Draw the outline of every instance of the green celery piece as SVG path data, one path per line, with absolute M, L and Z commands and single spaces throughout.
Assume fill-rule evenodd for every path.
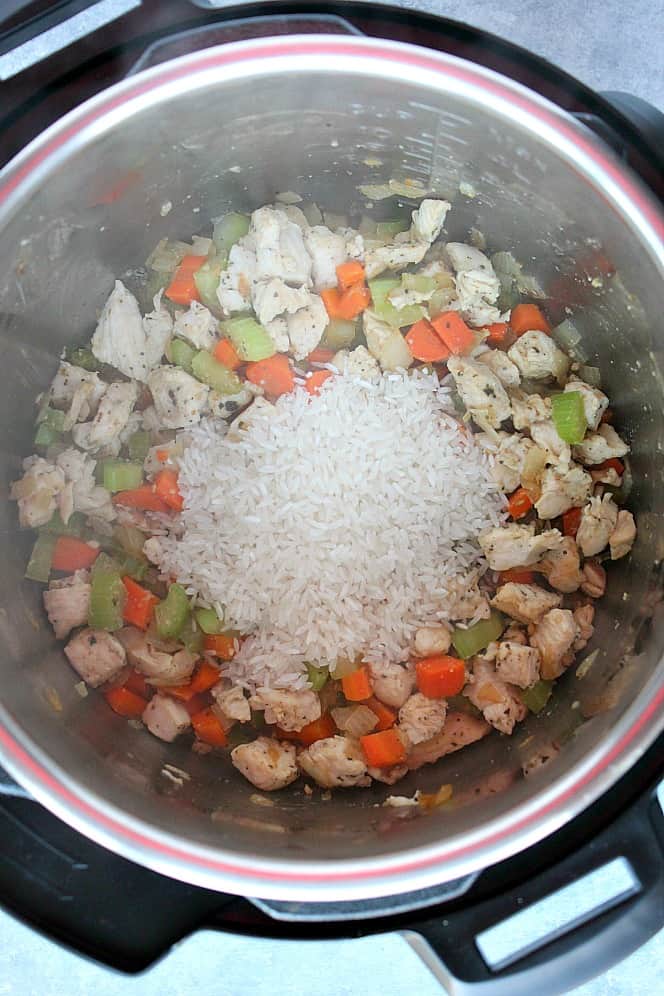
M 396 235 L 408 230 L 410 226 L 409 221 L 402 219 L 389 220 L 376 223 L 376 238 L 379 239 L 391 240 Z
M 581 391 L 571 391 L 551 396 L 553 422 L 560 438 L 565 442 L 572 445 L 581 443 L 584 437 L 587 425 Z
M 60 439 L 60 433 L 46 424 L 40 424 L 34 438 L 34 445 L 38 447 L 47 447 L 52 445 Z
M 28 579 L 45 583 L 49 581 L 53 553 L 57 537 L 48 533 L 40 533 L 33 547 L 30 558 L 25 571 L 25 577 Z
M 166 598 L 155 607 L 155 623 L 160 637 L 167 639 L 173 639 L 178 638 L 190 616 L 189 600 L 185 590 L 179 583 L 173 583 L 170 587 Z
M 144 430 L 138 430 L 129 438 L 127 446 L 129 455 L 131 461 L 142 463 L 145 459 L 151 446 L 151 438 L 149 433 Z
M 146 559 L 133 556 L 128 554 L 118 557 L 121 577 L 127 575 L 137 581 L 143 581 L 149 568 L 149 564 Z
M 132 490 L 140 486 L 143 480 L 143 470 L 142 465 L 126 461 L 114 460 L 107 460 L 102 462 L 103 474 L 102 481 L 104 489 L 113 492 Z
M 248 362 L 254 362 L 268 358 L 275 354 L 276 350 L 273 342 L 266 330 L 253 318 L 245 316 L 231 319 L 223 323 L 222 330 L 230 339 L 241 359 Z
M 81 537 L 85 524 L 85 518 L 80 512 L 74 512 L 69 518 L 67 524 L 64 523 L 58 511 L 56 511 L 49 522 L 40 528 L 40 533 L 58 536 L 63 535 Z
M 539 680 L 532 687 L 520 691 L 519 694 L 522 701 L 530 711 L 536 714 L 542 711 L 546 705 L 552 693 L 553 685 L 553 681 Z
M 195 627 L 192 618 L 189 616 L 179 636 L 179 640 L 183 643 L 187 650 L 194 654 L 199 654 L 203 651 L 204 637 L 202 630 Z
M 322 342 L 322 345 L 326 346 L 331 349 L 338 350 L 349 347 L 355 340 L 357 333 L 357 325 L 354 321 L 339 319 L 331 319 L 325 329 Z
M 326 667 L 317 667 L 312 664 L 308 663 L 306 664 L 309 683 L 312 690 L 318 692 L 324 687 L 329 677 L 329 669 Z
M 46 426 L 58 433 L 64 432 L 65 413 L 47 406 L 41 410 L 37 418 L 37 424 Z
M 430 293 L 436 290 L 437 284 L 434 277 L 418 274 L 404 273 L 401 278 L 401 282 L 404 290 L 411 290 L 420 293 Z
M 401 282 L 400 278 L 394 277 L 379 277 L 368 281 L 368 286 L 371 294 L 374 311 L 381 305 L 387 303 L 389 293 L 401 286 Z
M 195 348 L 183 340 L 175 337 L 170 344 L 170 359 L 172 363 L 184 369 L 187 373 L 192 374 L 192 363 L 196 353 Z
M 220 314 L 220 307 L 216 292 L 219 285 L 221 271 L 226 267 L 227 255 L 222 250 L 222 254 L 206 261 L 194 274 L 194 282 L 198 291 L 201 303 L 214 313 Z
M 493 609 L 489 618 L 481 620 L 472 626 L 466 629 L 457 628 L 453 631 L 452 640 L 455 649 L 461 658 L 468 659 L 487 647 L 490 643 L 498 639 L 506 626 L 501 613 Z
M 118 524 L 113 528 L 113 538 L 125 554 L 138 558 L 143 557 L 143 548 L 146 538 L 145 534 L 135 526 Z
M 126 599 L 126 591 L 123 584 L 119 566 L 115 560 L 107 555 L 102 553 L 97 557 L 91 573 L 91 583 L 90 600 L 88 612 L 88 624 L 91 628 L 112 631 L 119 629 L 124 625 L 123 612 Z
M 213 609 L 203 608 L 200 607 L 195 610 L 195 619 L 202 632 L 208 635 L 216 635 L 224 632 L 224 626 L 223 619 L 220 619 L 217 614 Z
M 102 365 L 95 357 L 90 348 L 77 346 L 67 348 L 65 355 L 66 360 L 71 364 L 89 371 L 98 371 Z
M 236 373 L 217 361 L 208 351 L 200 350 L 194 357 L 192 361 L 192 374 L 200 381 L 206 384 L 219 393 L 227 395 L 233 395 L 239 393 L 242 388 L 242 382 Z
M 395 328 L 401 328 L 412 325 L 425 316 L 425 308 L 421 305 L 408 305 L 400 309 L 395 308 L 389 301 L 387 301 L 373 309 L 378 317 L 383 321 Z
M 234 212 L 231 212 L 219 218 L 214 224 L 213 235 L 213 241 L 218 251 L 228 251 L 237 241 L 248 233 L 250 225 L 250 218 L 246 215 Z

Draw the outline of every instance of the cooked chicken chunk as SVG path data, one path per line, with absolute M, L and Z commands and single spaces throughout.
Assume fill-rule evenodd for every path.
M 11 485 L 10 498 L 17 501 L 20 525 L 24 527 L 37 528 L 49 522 L 58 506 L 58 500 L 65 488 L 65 476 L 62 470 L 41 457 L 33 456 L 23 461 L 24 475 Z
M 477 357 L 477 361 L 487 366 L 498 378 L 505 388 L 514 388 L 519 386 L 521 378 L 518 367 L 514 364 L 504 352 L 496 349 L 489 349 Z
M 332 362 L 342 373 L 368 380 L 379 376 L 381 371 L 378 363 L 365 346 L 359 346 L 350 351 L 346 350 L 339 350 L 333 358 Z
M 270 324 L 278 315 L 291 315 L 308 306 L 312 297 L 306 287 L 290 287 L 284 280 L 275 277 L 267 281 L 257 283 L 254 287 L 252 297 L 253 307 L 259 322 L 264 325 Z
M 572 377 L 565 386 L 564 392 L 579 392 L 582 396 L 585 416 L 588 427 L 593 430 L 597 430 L 604 412 L 607 408 L 609 403 L 608 397 L 600 390 L 592 387 L 581 380 Z
M 142 715 L 142 719 L 146 727 L 153 735 L 166 742 L 172 742 L 191 726 L 191 720 L 188 712 L 184 704 L 166 695 L 156 694 L 147 705 Z
M 577 590 L 582 583 L 584 576 L 580 569 L 580 559 L 579 550 L 574 539 L 570 537 L 564 537 L 559 548 L 548 552 L 534 567 L 536 571 L 543 573 L 552 587 L 564 593 L 570 593 Z
M 273 791 L 286 787 L 298 777 L 298 769 L 296 761 L 296 750 L 293 744 L 278 741 L 268 737 L 260 737 L 254 741 L 237 746 L 231 752 L 231 761 L 247 780 L 262 791 Z
M 593 623 L 594 619 L 595 609 L 592 604 L 585 604 L 574 609 L 573 614 L 575 622 L 577 626 L 577 637 L 573 646 L 573 651 L 579 651 L 585 648 L 585 647 L 592 637 L 594 632 L 594 627 Z
M 96 462 L 93 458 L 77 449 L 71 447 L 59 454 L 56 460 L 56 465 L 64 472 L 66 479 L 72 486 L 73 510 L 77 511 L 104 521 L 112 522 L 116 515 L 109 491 L 97 484 L 94 475 Z
M 451 204 L 445 200 L 425 198 L 420 203 L 418 208 L 412 212 L 411 236 L 414 242 L 425 242 L 430 244 L 438 238 L 444 224 L 446 215 L 451 208 Z
M 536 626 L 530 638 L 531 645 L 539 650 L 541 657 L 541 677 L 545 680 L 550 680 L 558 677 L 562 674 L 565 667 L 565 659 L 577 638 L 578 628 L 572 612 L 565 609 L 554 608 L 547 613 Z
M 485 326 L 498 320 L 500 316 L 498 309 L 493 306 L 497 299 L 500 291 L 500 282 L 489 259 L 479 250 L 471 246 L 460 243 L 447 243 L 445 248 L 456 274 L 455 279 L 459 308 L 466 319 L 476 326 Z
M 423 627 L 417 630 L 415 634 L 414 646 L 415 652 L 419 657 L 428 657 L 441 654 L 447 654 L 451 643 L 451 631 L 445 626 L 437 626 Z
M 406 764 L 409 770 L 414 770 L 426 764 L 434 763 L 443 756 L 456 751 L 486 736 L 490 731 L 491 727 L 483 720 L 463 712 L 449 712 L 442 730 L 428 741 L 418 744 L 411 748 L 406 759 Z
M 81 449 L 94 452 L 112 443 L 120 434 L 127 424 L 138 395 L 137 383 L 132 382 L 116 382 L 108 385 L 100 401 L 95 415 L 92 421 L 75 425 L 72 430 L 72 436 L 75 444 Z
M 510 418 L 511 410 L 510 401 L 500 380 L 486 365 L 475 360 L 454 356 L 448 362 L 448 369 L 453 376 L 457 390 L 467 410 L 480 427 L 490 426 L 497 429 L 505 419 Z
M 558 347 L 553 339 L 544 332 L 537 330 L 524 332 L 508 350 L 508 356 L 518 367 L 523 377 L 535 380 L 552 379 L 562 379 L 567 373 L 569 366 L 569 359 Z
M 255 694 L 250 698 L 249 703 L 253 710 L 264 710 L 265 723 L 276 724 L 286 731 L 299 731 L 303 727 L 321 716 L 321 707 L 320 700 L 317 694 L 311 690 L 293 691 L 281 689 L 258 688 Z
M 153 396 L 154 404 L 161 426 L 168 429 L 182 428 L 193 425 L 199 422 L 207 403 L 209 388 L 180 368 L 173 366 L 160 366 L 149 374 L 148 385 Z
M 504 681 L 522 688 L 527 688 L 533 685 L 539 679 L 540 669 L 540 655 L 538 649 L 509 641 L 502 641 L 498 647 L 495 659 L 495 669 L 498 676 Z
M 153 297 L 153 306 L 154 310 L 143 317 L 143 326 L 146 342 L 145 348 L 148 371 L 161 363 L 167 344 L 172 334 L 173 328 L 173 320 L 167 309 L 163 306 L 162 301 L 163 290 L 161 290 Z
M 227 267 L 221 274 L 217 292 L 217 298 L 221 308 L 225 314 L 248 311 L 251 307 L 251 296 L 252 288 L 256 280 L 256 257 L 253 240 L 246 237 L 231 247 Z
M 507 683 L 500 678 L 491 664 L 475 657 L 471 681 L 466 687 L 463 694 L 482 712 L 484 719 L 502 733 L 511 734 L 516 724 L 524 719 L 528 711 L 518 695 L 514 686 Z
M 150 640 L 147 634 L 133 627 L 126 627 L 117 632 L 118 638 L 126 650 L 130 663 L 151 682 L 158 685 L 176 685 L 186 682 L 193 672 L 196 661 L 195 655 L 184 648 L 172 654 L 156 648 Z
M 369 766 L 366 771 L 370 777 L 375 780 L 388 785 L 392 785 L 404 777 L 408 772 L 408 768 L 404 763 L 390 768 L 377 768 Z
M 585 557 L 590 557 L 599 553 L 606 547 L 618 521 L 618 508 L 610 495 L 606 494 L 601 498 L 597 496 L 592 497 L 583 509 L 580 522 L 576 536 L 576 542 Z
M 382 664 L 370 663 L 369 667 L 372 679 L 374 695 L 383 703 L 394 708 L 400 708 L 406 701 L 410 695 L 415 685 L 415 677 L 413 668 L 399 664 L 383 663 Z
M 619 458 L 625 456 L 629 451 L 629 447 L 619 436 L 612 426 L 605 424 L 601 424 L 596 432 L 586 436 L 582 443 L 573 447 L 574 458 L 587 466 L 593 466 L 612 458 Z
M 126 664 L 126 656 L 124 647 L 114 635 L 105 631 L 86 628 L 77 633 L 64 648 L 64 652 L 73 668 L 88 685 L 96 687 L 114 678 Z
M 286 318 L 291 351 L 295 358 L 301 360 L 314 350 L 321 340 L 329 319 L 326 309 L 321 298 L 317 295 L 307 292 L 307 304 Z
M 548 530 L 536 535 L 534 525 L 520 525 L 515 523 L 488 529 L 479 536 L 478 540 L 492 570 L 502 571 L 521 566 L 529 566 L 537 562 L 547 551 L 557 549 L 562 541 L 562 536 L 557 529 Z
M 571 447 L 561 439 L 552 420 L 534 421 L 529 427 L 531 437 L 534 443 L 546 453 L 548 463 L 561 466 L 566 470 L 571 461 Z
M 398 716 L 398 727 L 401 733 L 404 734 L 410 744 L 416 744 L 430 739 L 440 731 L 444 725 L 447 711 L 447 700 L 429 698 L 419 692 L 412 694 L 400 709 Z
M 288 333 L 287 314 L 277 316 L 277 317 L 268 322 L 263 323 L 264 328 L 268 333 L 277 352 L 288 352 L 290 344 Z
M 524 463 L 529 450 L 533 448 L 533 443 L 528 437 L 497 431 L 495 439 L 484 433 L 476 434 L 475 439 L 492 457 L 492 475 L 499 488 L 504 492 L 509 494 L 520 486 Z
M 114 367 L 130 378 L 144 382 L 147 378 L 148 366 L 146 355 L 146 334 L 137 300 L 120 280 L 116 280 L 114 288 L 105 304 L 91 342 L 91 349 L 97 359 Z
M 520 622 L 527 624 L 538 622 L 550 609 L 561 605 L 561 597 L 553 592 L 549 592 L 535 584 L 526 584 L 509 582 L 499 587 L 491 601 L 492 606 Z
M 315 225 L 304 230 L 304 242 L 312 261 L 312 274 L 314 289 L 318 291 L 337 286 L 336 267 L 344 262 L 347 258 L 346 247 L 346 239 L 343 232 L 333 232 L 324 225 Z
M 279 208 L 262 207 L 252 213 L 249 233 L 245 243 L 255 245 L 256 263 L 256 281 L 264 281 L 276 277 L 294 286 L 311 286 L 312 261 L 304 243 L 302 228 L 290 220 L 285 212 Z
M 298 761 L 299 767 L 323 788 L 362 786 L 370 785 L 370 779 L 367 773 L 367 766 L 361 749 L 357 743 L 346 737 L 335 736 L 319 740 L 299 753 Z
M 406 369 L 412 365 L 413 357 L 407 344 L 399 330 L 380 320 L 371 310 L 367 309 L 363 314 L 363 327 L 369 352 L 375 357 L 383 370 L 389 370 Z
M 409 265 L 421 262 L 430 246 L 427 242 L 404 242 L 378 246 L 365 250 L 365 271 L 368 279 L 373 279 L 385 270 L 392 270 L 397 271 L 403 269 Z
M 86 370 L 62 360 L 49 390 L 48 398 L 51 406 L 66 411 L 64 429 L 68 432 L 77 421 L 86 421 L 96 409 L 98 403 L 106 388 L 106 384 L 101 380 L 96 372 Z
M 512 409 L 512 418 L 515 429 L 520 430 L 530 430 L 533 424 L 551 420 L 552 407 L 550 398 L 535 394 L 527 395 L 520 390 L 510 392 L 510 398 Z
M 188 341 L 193 346 L 200 350 L 202 349 L 209 350 L 213 347 L 219 336 L 219 326 L 217 320 L 208 309 L 198 301 L 191 301 L 188 310 L 178 314 L 173 325 L 173 334 Z
M 612 560 L 617 560 L 628 554 L 632 547 L 636 536 L 636 526 L 632 513 L 624 509 L 620 509 L 617 516 L 616 524 L 609 538 L 609 543 Z
M 251 708 L 242 688 L 236 685 L 231 685 L 225 680 L 212 687 L 211 693 L 217 705 L 228 719 L 243 723 L 251 721 Z
M 79 570 L 66 579 L 51 581 L 48 589 L 43 592 L 43 600 L 46 612 L 57 639 L 64 639 L 73 628 L 84 625 L 87 621 L 91 587 L 89 581 L 89 571 Z
M 546 467 L 541 476 L 541 494 L 535 505 L 539 518 L 543 520 L 550 519 L 560 516 L 572 507 L 581 506 L 591 493 L 593 484 L 592 479 L 582 468 L 575 465 L 566 469 L 559 467 Z
M 256 396 L 247 384 L 237 394 L 229 395 L 210 390 L 208 397 L 208 405 L 211 413 L 214 417 L 228 421 L 232 421 L 245 409 L 250 405 Z M 164 447 L 157 447 L 161 449 Z

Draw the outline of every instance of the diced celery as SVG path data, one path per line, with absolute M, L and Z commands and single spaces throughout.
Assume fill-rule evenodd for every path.
M 491 610 L 490 618 L 483 619 L 466 629 L 457 628 L 453 631 L 452 640 L 455 649 L 461 658 L 466 659 L 473 656 L 483 650 L 492 642 L 498 639 L 502 633 L 505 625 L 501 613 L 495 610 Z
M 377 239 L 390 240 L 396 235 L 408 230 L 410 226 L 408 221 L 403 219 L 389 220 L 376 223 L 376 235 Z
M 530 712 L 537 713 L 541 712 L 546 705 L 551 695 L 554 683 L 552 681 L 540 680 L 529 688 L 519 692 L 520 698 Z
M 186 622 L 179 636 L 179 640 L 183 643 L 187 650 L 194 654 L 199 654 L 203 649 L 204 634 L 201 629 L 195 626 L 191 617 L 189 617 Z
M 175 337 L 170 344 L 170 358 L 172 363 L 182 368 L 188 373 L 192 374 L 192 363 L 196 353 L 195 348 L 183 340 Z
M 102 482 L 105 489 L 112 492 L 132 490 L 140 486 L 143 479 L 143 469 L 141 464 L 117 460 L 107 460 L 102 462 L 103 474 Z
M 88 613 L 88 623 L 91 628 L 112 631 L 123 627 L 123 612 L 126 599 L 126 590 L 122 582 L 122 577 L 117 562 L 105 554 L 100 554 L 94 564 L 91 575 L 91 582 L 90 599 Z
M 145 459 L 151 446 L 151 438 L 149 433 L 144 430 L 137 430 L 129 439 L 127 445 L 129 456 L 132 461 L 142 463 Z
M 587 426 L 582 393 L 577 391 L 571 391 L 551 396 L 553 422 L 559 437 L 565 442 L 572 445 L 581 443 L 584 437 Z
M 250 219 L 247 215 L 231 212 L 221 217 L 215 222 L 213 232 L 213 241 L 218 251 L 228 251 L 237 241 L 248 233 L 250 225 Z
M 224 626 L 223 619 L 220 619 L 215 611 L 211 609 L 201 607 L 195 610 L 195 618 L 198 625 L 205 635 L 216 635 L 224 632 Z
M 36 421 L 38 425 L 44 425 L 58 433 L 64 432 L 65 412 L 46 406 L 39 413 Z
M 401 283 L 400 278 L 394 277 L 380 277 L 368 281 L 368 286 L 371 293 L 374 311 L 381 305 L 386 303 L 390 292 L 400 287 Z
M 149 568 L 149 562 L 143 557 L 138 557 L 127 554 L 118 557 L 120 573 L 123 576 L 128 575 L 137 581 L 143 580 Z
M 357 324 L 353 321 L 341 319 L 331 319 L 326 327 L 321 344 L 331 349 L 338 350 L 349 347 L 354 341 L 357 335 Z
M 63 535 L 81 537 L 85 524 L 84 516 L 80 512 L 75 512 L 71 514 L 66 525 L 63 521 L 58 511 L 56 511 L 49 522 L 40 528 L 40 532 L 56 536 Z
M 155 623 L 160 637 L 170 639 L 178 638 L 190 615 L 189 601 L 185 590 L 178 582 L 170 585 L 166 598 L 155 607 Z
M 220 314 L 220 307 L 216 292 L 219 285 L 221 271 L 225 268 L 227 261 L 227 255 L 222 249 L 220 254 L 205 262 L 194 274 L 194 281 L 202 304 L 215 313 Z
M 329 677 L 329 671 L 327 667 L 317 667 L 310 663 L 306 663 L 307 671 L 310 687 L 313 691 L 318 692 L 324 687 Z
M 146 540 L 146 536 L 142 531 L 135 527 L 130 525 L 116 525 L 113 530 L 113 537 L 115 541 L 124 552 L 134 557 L 139 558 L 143 556 L 143 546 Z
M 53 554 L 57 536 L 46 533 L 40 533 L 33 547 L 31 555 L 25 571 L 25 578 L 46 583 L 49 579 Z
M 425 315 L 425 309 L 419 305 L 410 305 L 398 310 L 389 302 L 388 297 L 391 291 L 401 287 L 401 282 L 399 278 L 384 277 L 369 281 L 368 285 L 372 296 L 372 308 L 378 317 L 382 320 L 396 328 L 412 325 Z
M 60 433 L 46 424 L 40 424 L 34 438 L 34 445 L 38 447 L 47 447 L 52 445 L 60 439 Z
M 240 358 L 245 361 L 253 362 L 269 358 L 275 353 L 275 346 L 267 331 L 252 317 L 238 317 L 224 322 L 221 329 L 231 340 Z
M 206 384 L 219 393 L 229 395 L 238 394 L 242 388 L 242 383 L 239 377 L 231 370 L 219 362 L 208 351 L 202 350 L 194 355 L 191 366 L 194 377 Z
M 422 275 L 418 274 L 404 273 L 401 278 L 401 282 L 404 289 L 415 291 L 421 294 L 435 292 L 437 285 L 436 280 L 431 276 Z
M 68 348 L 65 352 L 65 358 L 72 365 L 80 367 L 89 371 L 99 371 L 101 364 L 88 347 L 73 346 Z
M 583 365 L 579 369 L 579 375 L 581 379 L 594 388 L 601 388 L 601 373 L 598 367 Z
M 160 273 L 172 273 L 179 265 L 184 257 L 192 253 L 192 244 L 175 240 L 171 241 L 165 238 L 159 241 L 148 257 L 145 266 Z

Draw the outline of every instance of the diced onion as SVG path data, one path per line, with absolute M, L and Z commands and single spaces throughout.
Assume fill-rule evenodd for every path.
M 586 363 L 588 356 L 581 344 L 582 337 L 575 325 L 570 320 L 565 320 L 553 329 L 552 328 L 551 335 L 559 347 L 571 358 L 581 363 Z
M 333 708 L 331 712 L 332 718 L 339 729 L 354 737 L 364 736 L 374 730 L 378 722 L 378 716 L 367 706 L 359 704 L 355 706 Z

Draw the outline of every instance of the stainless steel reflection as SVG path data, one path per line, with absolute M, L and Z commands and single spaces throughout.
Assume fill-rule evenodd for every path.
M 339 794 L 326 802 L 293 789 L 274 796 L 268 809 L 252 802 L 253 790 L 222 759 L 195 757 L 184 744 L 165 745 L 119 721 L 95 695 L 79 699 L 73 677 L 42 616 L 38 587 L 21 580 L 31 537 L 17 531 L 14 507 L 0 504 L 3 568 L 0 584 L 0 636 L 3 654 L 0 760 L 51 809 L 101 843 L 172 876 L 233 892 L 285 899 L 344 899 L 403 892 L 453 879 L 522 849 L 571 818 L 631 767 L 662 725 L 664 713 L 645 715 L 662 682 L 663 623 L 659 603 L 663 546 L 663 409 L 661 304 L 664 287 L 664 248 L 651 218 L 656 210 L 634 180 L 640 204 L 625 190 L 616 161 L 598 162 L 594 138 L 555 109 L 491 73 L 405 47 L 345 39 L 342 54 L 327 40 L 308 37 L 208 50 L 131 79 L 72 113 L 11 164 L 0 179 L 0 293 L 2 476 L 5 492 L 31 447 L 34 396 L 48 383 L 63 345 L 87 338 L 116 274 L 139 286 L 143 261 L 161 236 L 194 234 L 227 208 L 250 210 L 288 189 L 335 211 L 364 205 L 358 184 L 409 178 L 454 201 L 448 236 L 464 240 L 472 226 L 482 231 L 491 247 L 513 249 L 546 287 L 597 248 L 614 262 L 618 273 L 589 287 L 579 278 L 586 302 L 579 321 L 589 353 L 596 358 L 622 430 L 632 442 L 639 539 L 631 557 L 613 566 L 595 640 L 601 654 L 585 678 L 566 677 L 547 715 L 527 722 L 511 739 L 495 736 L 399 783 L 399 794 L 451 782 L 462 806 L 413 821 L 376 805 L 393 790 L 381 788 Z M 530 780 L 521 777 L 521 766 L 541 745 L 559 743 L 559 757 Z M 192 776 L 180 786 L 162 774 L 167 761 Z M 458 183 L 471 184 L 478 196 L 462 196 Z M 388 216 L 395 201 L 376 205 Z

